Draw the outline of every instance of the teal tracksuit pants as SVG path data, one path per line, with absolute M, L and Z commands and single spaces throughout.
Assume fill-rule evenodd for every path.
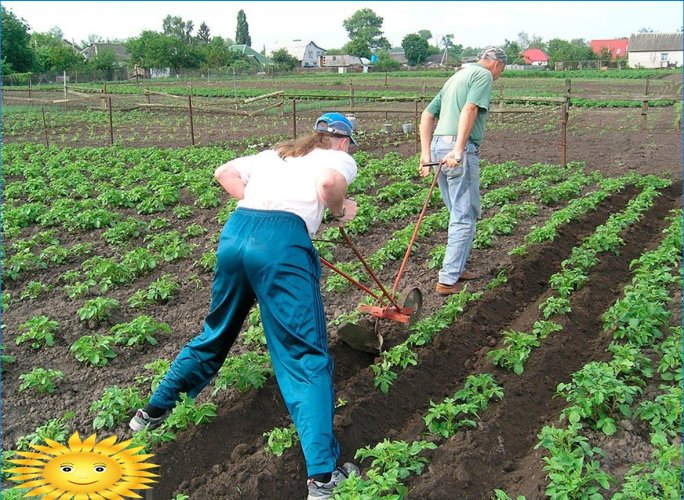
M 326 322 L 319 284 L 321 270 L 317 252 L 312 244 L 303 219 L 291 213 L 282 211 L 268 211 L 237 208 L 222 231 L 217 253 L 217 265 L 213 285 L 210 310 L 201 333 L 185 345 L 173 363 L 168 373 L 152 396 L 150 404 L 160 408 L 172 408 L 183 392 L 194 398 L 219 371 L 256 298 L 260 306 L 261 316 L 273 368 L 284 400 L 297 430 L 305 458 L 309 476 L 334 471 L 339 454 L 339 445 L 333 433 L 333 424 L 335 396 L 332 382 L 333 362 L 328 352 Z

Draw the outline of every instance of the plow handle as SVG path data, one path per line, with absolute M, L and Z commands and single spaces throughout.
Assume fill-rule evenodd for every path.
M 392 290 L 393 296 L 397 289 L 414 243 L 417 237 L 418 232 L 426 212 L 433 192 L 436 184 L 441 167 L 439 167 L 435 173 L 425 201 L 414 230 L 395 281 Z M 423 164 L 423 166 L 440 166 L 444 162 L 432 162 Z

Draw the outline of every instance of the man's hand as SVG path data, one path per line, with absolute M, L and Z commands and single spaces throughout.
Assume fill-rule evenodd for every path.
M 427 177 L 430 173 L 430 167 L 428 166 L 424 166 L 424 164 L 430 163 L 432 162 L 430 153 L 422 153 L 420 158 L 419 173 L 421 177 Z
M 458 152 L 456 148 L 451 151 L 444 157 L 442 161 L 446 164 L 447 167 L 452 168 L 461 165 L 463 153 L 462 149 Z

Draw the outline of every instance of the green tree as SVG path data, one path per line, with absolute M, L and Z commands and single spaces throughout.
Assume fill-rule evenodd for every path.
M 120 66 L 115 54 L 113 50 L 107 49 L 99 50 L 97 54 L 90 62 L 94 68 L 102 72 L 106 80 L 112 80 L 114 70 Z
M 299 60 L 289 54 L 286 49 L 282 48 L 277 50 L 272 53 L 271 58 L 276 65 L 277 70 L 285 70 L 290 71 L 296 67 L 299 66 L 300 62 Z
M 419 36 L 425 40 L 428 41 L 431 39 L 432 39 L 432 34 L 430 30 L 419 30 L 418 33 Z
M 194 27 L 192 20 L 185 21 L 179 16 L 175 16 L 167 15 L 163 20 L 163 34 L 176 38 L 187 44 L 191 42 L 192 38 L 191 34 Z
M 502 47 L 506 54 L 510 64 L 522 64 L 522 59 L 521 54 L 522 50 L 518 42 L 506 39 L 504 44 Z
M 359 57 L 364 57 L 369 59 L 372 53 L 370 48 L 367 42 L 361 38 L 357 38 L 352 40 L 343 46 L 343 50 L 346 54 L 353 55 Z
M 420 64 L 426 60 L 428 56 L 429 45 L 426 39 L 417 34 L 410 34 L 405 36 L 402 42 L 402 47 L 409 65 L 414 66 Z
M 595 60 L 596 56 L 586 42 L 580 39 L 569 41 L 558 39 L 552 39 L 548 43 L 549 66 L 553 67 L 556 62 L 575 62 L 591 60 Z
M 351 17 L 344 20 L 343 25 L 347 32 L 351 43 L 357 43 L 362 40 L 368 46 L 370 50 L 381 49 L 388 49 L 392 48 L 388 41 L 383 35 L 382 26 L 383 22 L 383 18 L 379 16 L 372 10 L 368 8 L 364 8 L 355 12 Z
M 544 50 L 546 49 L 546 45 L 541 37 L 535 34 L 531 36 L 524 31 L 518 33 L 518 44 L 521 50 L 525 50 L 529 48 L 538 48 Z
M 207 44 L 210 43 L 211 39 L 210 30 L 208 26 L 205 22 L 202 22 L 198 30 L 198 34 L 197 35 L 198 39 Z
M 387 50 L 381 50 L 376 53 L 378 57 L 378 61 L 374 65 L 374 71 L 384 72 L 397 71 L 401 69 L 401 64 L 397 61 L 391 58 Z
M 33 70 L 34 66 L 34 54 L 29 45 L 30 37 L 28 32 L 30 28 L 26 21 L 15 16 L 13 12 L 9 11 L 3 6 L 1 6 L 1 27 L 2 31 L 1 38 L 2 49 L 3 73 L 8 67 L 17 72 L 29 72 Z
M 249 34 L 249 28 L 248 24 L 244 10 L 241 9 L 237 15 L 237 25 L 236 30 L 235 43 L 241 45 L 243 44 L 251 47 L 251 38 Z
M 146 30 L 138 37 L 130 39 L 124 44 L 131 55 L 131 63 L 140 65 L 145 68 L 161 68 L 170 67 L 177 72 L 182 68 L 200 67 L 201 59 L 199 53 L 177 37 Z

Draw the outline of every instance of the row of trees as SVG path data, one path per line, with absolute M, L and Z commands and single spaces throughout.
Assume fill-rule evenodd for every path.
M 206 70 L 224 68 L 245 69 L 251 66 L 250 60 L 239 52 L 229 49 L 234 44 L 252 45 L 246 14 L 241 9 L 237 15 L 235 40 L 212 35 L 209 26 L 203 21 L 195 34 L 193 21 L 170 15 L 163 18 L 161 32 L 147 30 L 123 43 L 130 54 L 129 66 L 137 65 L 144 68 L 170 68 L 177 72 L 182 68 Z M 72 44 L 65 43 L 61 29 L 55 28 L 46 33 L 29 33 L 29 25 L 2 6 L 2 74 L 31 72 L 36 73 L 69 71 L 89 68 L 109 72 L 121 64 L 113 52 L 98 51 L 98 55 L 87 62 Z M 383 19 L 369 8 L 362 8 L 341 23 L 348 34 L 349 41 L 340 49 L 328 49 L 327 54 L 348 54 L 375 60 L 376 70 L 387 71 L 400 68 L 400 64 L 390 57 L 391 45 L 382 31 Z M 521 52 L 528 48 L 541 48 L 550 56 L 550 66 L 557 61 L 571 62 L 610 58 L 610 53 L 595 55 L 585 40 L 568 40 L 555 39 L 545 42 L 540 36 L 520 32 L 516 40 L 505 40 L 503 47 L 511 63 L 522 63 Z M 428 29 L 405 35 L 401 44 L 408 63 L 413 66 L 424 63 L 431 55 L 441 54 L 440 61 L 454 64 L 465 58 L 475 56 L 480 49 L 455 43 L 453 34 L 447 34 L 436 40 Z M 289 70 L 299 65 L 299 61 L 283 49 L 271 55 L 277 70 Z M 80 42 L 84 46 L 103 41 L 96 35 L 90 35 L 88 40 Z
M 130 55 L 128 64 L 148 68 L 171 68 L 176 71 L 182 68 L 194 68 L 203 69 L 233 67 L 242 68 L 251 66 L 249 60 L 240 53 L 229 49 L 234 43 L 251 45 L 249 28 L 244 11 L 240 10 L 237 17 L 236 40 L 211 35 L 210 29 L 204 21 L 195 34 L 192 21 L 169 15 L 163 19 L 161 32 L 147 30 L 123 43 Z M 123 65 L 113 50 L 98 50 L 97 55 L 88 60 L 80 53 L 80 49 L 103 41 L 98 35 L 91 35 L 78 46 L 64 40 L 64 33 L 56 27 L 45 33 L 29 33 L 30 27 L 27 22 L 2 6 L 2 74 L 23 73 L 48 73 L 53 72 L 98 70 L 106 74 Z

